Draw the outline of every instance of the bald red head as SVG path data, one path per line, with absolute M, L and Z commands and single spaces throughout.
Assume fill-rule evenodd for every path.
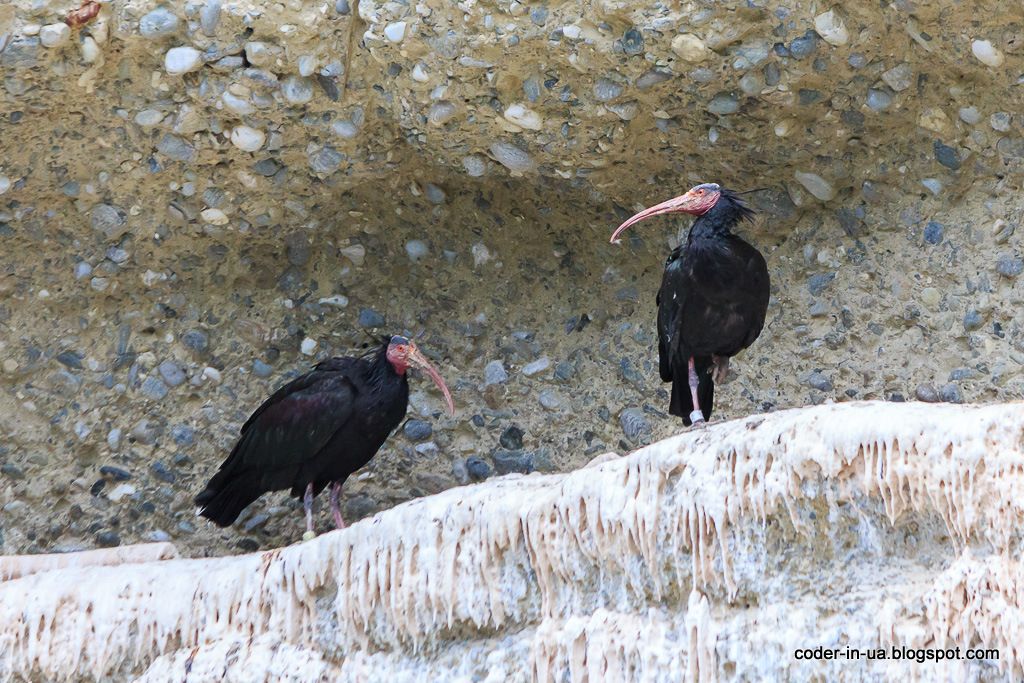
M 684 194 L 646 209 L 636 214 L 620 225 L 615 231 L 610 239 L 610 243 L 619 243 L 618 237 L 625 229 L 638 222 L 651 216 L 670 213 L 686 213 L 698 216 L 702 215 L 715 206 L 721 196 L 722 190 L 720 186 L 714 183 L 706 183 L 694 187 Z

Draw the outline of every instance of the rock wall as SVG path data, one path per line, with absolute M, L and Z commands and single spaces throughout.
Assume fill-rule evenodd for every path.
M 377 680 L 589 681 L 776 680 L 1008 680 L 1024 674 L 1020 547 L 1024 502 L 1024 407 L 1020 404 L 973 407 L 857 402 L 750 417 L 677 435 L 620 458 L 611 453 L 570 474 L 511 476 L 422 498 L 305 543 L 235 558 L 169 559 L 132 566 L 67 568 L 0 582 L 0 680 L 260 681 Z M 820 647 L 849 651 L 992 648 L 985 661 L 799 660 L 795 651 Z
M 704 180 L 766 192 L 750 195 L 761 217 L 742 233 L 766 253 L 774 284 L 768 326 L 717 396 L 716 415 L 734 417 L 808 404 L 865 399 L 992 402 L 1020 397 L 1024 359 L 1018 193 L 1021 160 L 1019 3 L 904 3 L 828 7 L 810 3 L 457 3 L 154 2 L 104 1 L 89 22 L 69 30 L 62 21 L 77 5 L 51 0 L 12 0 L 0 5 L 0 548 L 11 555 L 171 540 L 186 556 L 217 555 L 282 546 L 296 539 L 302 522 L 284 494 L 265 496 L 226 532 L 196 522 L 190 500 L 226 454 L 246 416 L 277 386 L 323 357 L 358 350 L 369 332 L 406 331 L 433 355 L 454 390 L 458 414 L 443 418 L 438 394 L 416 379 L 410 420 L 345 491 L 350 522 L 409 499 L 511 471 L 567 471 L 612 448 L 620 452 L 677 432 L 654 361 L 654 299 L 664 257 L 684 226 L 666 220 L 637 227 L 620 246 L 606 240 L 623 216 Z

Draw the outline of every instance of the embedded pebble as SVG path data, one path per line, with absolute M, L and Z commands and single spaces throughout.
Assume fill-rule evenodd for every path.
M 722 93 L 715 96 L 707 106 L 708 111 L 718 115 L 726 115 L 734 113 L 739 110 L 739 104 L 735 96 L 730 93 Z
M 486 160 L 482 157 L 475 155 L 471 156 L 463 157 L 461 161 L 468 175 L 472 177 L 481 177 L 486 171 Z
M 1024 263 L 1021 259 L 1009 254 L 1000 254 L 997 259 L 996 270 L 1005 277 L 1010 278 L 1014 278 L 1024 272 Z
M 816 174 L 795 171 L 794 175 L 797 181 L 807 189 L 813 196 L 822 201 L 831 201 L 835 196 L 835 189 L 830 183 Z
M 885 72 L 881 75 L 883 81 L 891 88 L 895 91 L 899 92 L 908 88 L 912 85 L 913 79 L 913 72 L 909 64 L 904 62 Z
M 265 378 L 271 376 L 273 373 L 273 368 L 269 365 L 258 359 L 254 359 L 252 373 L 258 377 Z
M 529 109 L 522 104 L 517 104 L 512 105 L 505 110 L 504 117 L 510 122 L 520 127 L 538 131 L 542 129 L 542 120 L 539 114 Z
M 305 355 L 311 355 L 315 352 L 318 345 L 317 341 L 311 338 L 306 337 L 301 343 L 300 348 L 301 353 Z
M 427 421 L 415 419 L 410 419 L 405 424 L 403 428 L 406 436 L 413 442 L 420 442 L 428 440 L 432 434 L 432 424 Z
M 843 19 L 832 9 L 824 13 L 817 15 L 814 19 L 814 25 L 817 32 L 825 41 L 833 45 L 839 46 L 844 45 L 848 42 L 849 35 Z
M 601 78 L 595 83 L 594 90 L 595 98 L 602 102 L 611 100 L 619 96 L 623 92 L 623 87 L 616 82 L 608 78 Z
M 442 125 L 454 117 L 458 111 L 456 106 L 451 102 L 447 100 L 437 100 L 431 104 L 428 110 L 428 121 L 432 124 L 438 126 Z
M 353 265 L 357 267 L 362 266 L 365 260 L 366 251 L 364 246 L 360 244 L 356 244 L 341 249 L 340 253 L 352 262 Z
M 164 398 L 167 394 L 169 390 L 167 385 L 164 381 L 157 377 L 149 376 L 142 383 L 140 389 L 141 393 L 150 399 L 159 400 Z
M 165 361 L 159 365 L 157 369 L 166 384 L 171 387 L 177 387 L 185 381 L 186 377 L 185 372 L 176 364 L 170 361 Z
M 371 309 L 364 308 L 360 310 L 359 319 L 359 324 L 364 327 L 382 327 L 387 323 L 384 317 Z
M 502 449 L 498 449 L 491 455 L 495 470 L 498 475 L 503 475 L 513 473 L 527 474 L 535 470 L 535 462 L 533 453 L 522 451 L 513 451 Z
M 221 0 L 207 0 L 200 14 L 200 23 L 203 34 L 209 37 L 216 37 L 217 31 L 221 18 Z
M 550 362 L 549 357 L 545 356 L 522 367 L 522 373 L 527 376 L 532 376 L 538 373 L 542 372 L 550 367 Z
M 412 261 L 418 261 L 429 253 L 429 250 L 426 243 L 422 240 L 416 239 L 418 240 L 411 240 L 405 244 L 405 249 L 408 256 Z
M 707 58 L 710 52 L 703 41 L 696 35 L 683 33 L 675 36 L 672 41 L 671 48 L 674 53 L 689 62 L 695 63 L 700 62 Z
M 427 200 L 433 204 L 441 204 L 445 199 L 445 194 L 443 190 L 437 186 L 431 183 L 427 183 L 425 189 L 425 193 Z
M 248 152 L 255 152 L 262 148 L 266 140 L 266 136 L 263 132 L 244 125 L 239 125 L 232 129 L 230 138 L 233 145 L 240 150 Z
M 883 90 L 873 89 L 868 90 L 868 97 L 866 102 L 869 108 L 875 111 L 878 111 L 886 109 L 892 104 L 892 96 Z
M 164 113 L 153 109 L 147 109 L 139 112 L 135 117 L 135 122 L 143 128 L 149 128 L 158 124 L 164 119 Z
M 64 22 L 46 25 L 40 28 L 39 37 L 41 43 L 44 47 L 51 48 L 58 47 L 67 43 L 71 36 L 71 28 L 66 24 Z
M 643 414 L 642 408 L 637 407 L 633 407 L 622 411 L 620 418 L 621 427 L 627 438 L 635 444 L 639 444 L 643 438 L 650 435 L 651 429 L 650 423 Z
M 0 195 L 4 194 L 9 190 L 12 185 L 12 181 L 6 176 L 0 176 Z
M 1007 112 L 995 112 L 990 117 L 990 124 L 993 129 L 1002 132 L 1009 131 L 1013 115 Z M 966 121 L 970 123 L 976 123 L 977 119 L 974 121 Z M 976 118 L 980 119 L 980 116 Z
M 332 124 L 332 128 L 335 133 L 336 134 L 343 138 L 353 138 L 357 136 L 359 132 L 358 127 L 348 121 L 337 121 Z
M 149 39 L 156 39 L 170 35 L 177 31 L 179 24 L 179 19 L 175 14 L 165 7 L 159 7 L 144 15 L 140 20 L 139 24 L 139 28 L 141 35 Z
M 555 410 L 561 403 L 560 399 L 550 390 L 545 390 L 540 393 L 538 399 L 540 404 L 547 410 Z
M 164 63 L 166 72 L 171 75 L 182 75 L 198 68 L 201 63 L 201 52 L 191 47 L 177 47 L 171 49 L 166 53 Z
M 283 81 L 280 86 L 282 94 L 286 100 L 294 104 L 301 104 L 309 102 L 312 98 L 313 90 L 313 81 L 309 78 L 298 76 L 290 76 Z
M 524 173 L 533 169 L 536 165 L 531 156 L 527 153 L 513 145 L 502 141 L 497 141 L 490 144 L 489 149 L 494 156 L 496 160 L 511 171 L 519 173 Z
M 394 43 L 399 43 L 403 41 L 406 32 L 407 22 L 402 21 L 389 24 L 384 29 L 384 33 L 388 40 Z
M 482 459 L 475 456 L 471 456 L 465 460 L 465 467 L 470 478 L 476 481 L 482 481 L 486 479 L 490 476 L 491 470 L 490 466 Z
M 508 380 L 508 375 L 501 361 L 495 360 L 488 363 L 485 367 L 485 385 L 488 386 L 495 384 L 503 383 Z
M 987 66 L 995 68 L 1000 66 L 1004 62 L 1004 57 L 1003 53 L 992 45 L 990 41 L 986 40 L 974 40 L 971 45 L 973 55 L 980 61 Z

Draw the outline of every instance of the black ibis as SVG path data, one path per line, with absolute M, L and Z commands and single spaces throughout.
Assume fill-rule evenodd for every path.
M 314 537 L 312 507 L 314 497 L 330 484 L 330 506 L 337 528 L 345 527 L 338 501 L 341 488 L 348 476 L 367 464 L 406 415 L 409 393 L 406 371 L 413 366 L 426 372 L 442 391 L 453 415 L 455 410 L 448 387 L 412 341 L 402 336 L 383 336 L 379 349 L 364 357 L 337 357 L 318 363 L 313 370 L 289 382 L 268 398 L 244 423 L 235 447 L 205 488 L 194 500 L 200 514 L 222 527 L 232 524 L 242 510 L 265 492 L 290 489 L 292 497 L 303 497 L 307 529 L 304 539 Z
M 680 212 L 696 216 L 686 241 L 670 253 L 657 297 L 660 375 L 663 381 L 672 383 L 670 414 L 682 417 L 685 426 L 710 419 L 713 403 L 714 383 L 723 381 L 727 373 L 729 358 L 750 346 L 759 335 L 764 325 L 770 292 L 769 276 L 765 260 L 759 251 L 730 231 L 743 219 L 751 219 L 754 212 L 733 192 L 713 183 L 697 185 L 684 194 L 635 214 L 616 229 L 611 238 L 613 244 L 626 228 L 650 216 Z

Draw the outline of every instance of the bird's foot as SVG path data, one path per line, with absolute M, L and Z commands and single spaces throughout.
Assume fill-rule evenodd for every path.
M 713 356 L 713 382 L 717 385 L 723 384 L 729 373 L 729 357 L 719 356 Z
M 343 518 L 339 510 L 332 510 L 336 527 L 338 530 L 346 528 Z
M 693 410 L 690 415 L 690 419 L 692 423 L 692 426 L 696 426 L 706 424 L 702 412 L 699 410 Z
M 311 530 L 306 530 L 303 534 L 302 538 L 304 542 L 306 541 L 310 541 L 316 538 L 317 535 L 315 531 Z

